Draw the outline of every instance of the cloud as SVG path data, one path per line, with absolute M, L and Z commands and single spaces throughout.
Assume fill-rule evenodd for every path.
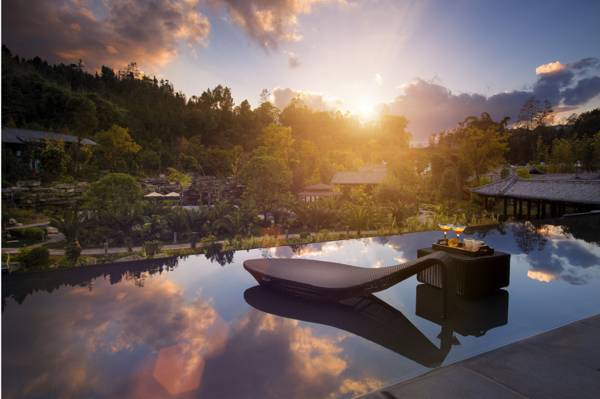
M 431 134 L 453 127 L 469 115 L 478 115 L 485 111 L 498 120 L 507 116 L 514 122 L 518 119 L 519 111 L 526 100 L 533 96 L 540 102 L 548 101 L 556 111 L 572 110 L 586 103 L 600 94 L 600 76 L 595 75 L 600 67 L 600 61 L 596 58 L 586 58 L 571 64 L 563 64 L 558 61 L 536 67 L 537 81 L 528 89 L 499 93 L 489 96 L 476 93 L 455 93 L 438 83 L 417 79 L 411 83 L 402 87 L 404 92 L 387 105 L 390 112 L 405 116 L 409 121 L 409 129 L 416 141 L 425 141 Z
M 298 28 L 299 24 L 298 19 L 300 15 L 310 13 L 314 5 L 333 2 L 336 0 L 281 0 L 277 1 L 271 0 L 212 0 L 213 4 L 224 6 L 233 22 L 245 31 L 251 39 L 267 50 L 276 49 L 281 42 L 293 42 L 301 40 L 302 36 Z
M 389 113 L 405 116 L 409 122 L 408 128 L 416 142 L 425 142 L 431 134 L 452 128 L 469 116 L 487 112 L 497 121 L 509 116 L 512 122 L 516 122 L 523 104 L 532 96 L 541 102 L 548 101 L 557 113 L 574 111 L 600 94 L 600 76 L 596 75 L 600 65 L 600 59 L 589 57 L 570 64 L 564 64 L 558 61 L 536 67 L 537 79 L 529 88 L 499 93 L 488 96 L 477 93 L 455 93 L 438 82 L 417 79 L 398 88 L 403 92 L 389 103 L 381 104 Z M 319 111 L 342 110 L 349 108 L 342 101 L 317 93 L 288 88 L 275 88 L 273 92 L 273 101 L 278 108 L 283 109 L 295 98 L 302 100 L 308 106 Z M 376 84 L 384 84 L 383 77 L 377 73 L 372 76 Z
M 302 101 L 308 107 L 318 111 L 330 111 L 340 109 L 342 105 L 341 101 L 335 98 L 327 97 L 322 94 L 307 91 L 297 90 L 289 88 L 274 88 L 272 96 L 273 104 L 280 109 L 284 109 L 292 100 L 297 99 Z
M 558 61 L 554 61 L 556 62 L 553 62 L 541 65 L 536 68 L 536 74 L 540 75 L 545 74 L 549 74 L 561 71 L 565 69 L 566 67 L 565 65 Z
M 583 79 L 578 82 L 575 87 L 567 89 L 563 92 L 565 105 L 570 105 L 574 106 L 585 103 L 596 96 L 600 93 L 600 76 L 595 76 L 589 78 Z
M 96 69 L 104 64 L 120 68 L 133 60 L 149 70 L 155 69 L 169 61 L 177 54 L 177 45 L 184 43 L 191 46 L 204 44 L 210 32 L 210 22 L 198 9 L 198 0 L 174 0 L 170 1 L 148 0 L 83 1 L 75 0 L 34 0 L 25 2 L 17 0 L 4 0 L 2 6 L 2 29 L 3 43 L 20 55 L 29 56 L 39 56 L 52 61 L 75 62 L 82 58 L 88 68 Z
M 287 52 L 288 58 L 288 64 L 289 68 L 296 68 L 300 66 L 301 64 L 301 62 L 299 58 L 295 53 L 291 52 Z

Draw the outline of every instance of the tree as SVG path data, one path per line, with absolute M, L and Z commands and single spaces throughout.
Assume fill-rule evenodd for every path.
M 291 195 L 289 190 L 290 188 L 292 174 L 285 162 L 282 159 L 267 155 L 255 154 L 249 161 L 244 168 L 241 178 L 245 187 L 244 200 L 252 205 L 264 215 L 266 220 L 268 212 L 274 212 L 286 206 L 289 202 Z
M 137 154 L 141 148 L 133 139 L 130 135 L 128 129 L 115 125 L 113 125 L 110 129 L 97 133 L 95 139 L 98 145 L 96 146 L 95 151 L 99 161 L 103 167 L 112 171 L 121 171 L 128 170 L 128 165 L 132 155 Z
M 575 156 L 572 142 L 566 139 L 555 139 L 552 143 L 552 148 L 550 156 L 550 169 L 556 172 L 568 172 L 573 170 L 575 161 Z
M 266 152 L 269 154 L 282 159 L 287 162 L 289 161 L 290 153 L 294 141 L 292 137 L 292 132 L 291 128 L 271 124 L 264 128 L 259 138 L 259 144 L 266 148 Z
M 46 140 L 43 148 L 39 150 L 37 158 L 40 160 L 40 172 L 42 180 L 46 182 L 52 181 L 61 176 L 66 172 L 67 160 L 67 155 L 64 148 L 64 144 L 62 141 Z
M 524 123 L 527 130 L 531 130 L 533 126 L 533 122 L 538 108 L 537 101 L 534 96 L 530 96 L 526 101 L 521 108 L 518 119 L 519 121 Z
M 340 215 L 338 210 L 339 206 L 335 200 L 322 199 L 317 201 L 307 203 L 303 202 L 299 203 L 295 208 L 295 211 L 298 218 L 298 222 L 308 227 L 313 230 L 317 231 L 323 228 L 327 228 L 333 226 L 338 220 Z
M 373 218 L 372 209 L 368 206 L 357 204 L 351 204 L 346 207 L 345 214 L 345 221 L 350 229 L 357 231 L 360 236 L 362 230 L 370 228 Z
M 141 220 L 140 209 L 143 192 L 138 182 L 131 175 L 120 173 L 112 173 L 105 176 L 91 185 L 84 197 L 85 206 L 88 210 L 92 211 L 96 222 L 119 232 L 124 239 L 131 237 L 131 232 L 134 226 Z
M 544 125 L 549 122 L 551 117 L 554 112 L 552 106 L 548 100 L 545 100 L 543 104 L 532 95 L 523 105 L 519 114 L 519 121 L 524 123 L 527 130 L 531 130 Z
M 173 233 L 173 243 L 177 243 L 177 238 L 179 233 L 183 233 L 188 232 L 190 228 L 189 223 L 189 218 L 185 209 L 181 207 L 174 207 L 167 213 L 166 218 L 167 223 L 170 229 Z
M 78 208 L 71 208 L 61 211 L 63 212 L 50 218 L 50 225 L 56 228 L 65 236 L 66 244 L 65 256 L 71 264 L 75 264 L 81 253 L 81 246 L 79 242 L 79 233 L 84 228 L 86 220 L 85 214 L 81 213 Z
M 470 127 L 465 130 L 463 137 L 458 148 L 459 158 L 470 172 L 475 176 L 476 181 L 480 181 L 478 177 L 504 162 L 504 155 L 507 149 L 506 139 L 495 129 L 491 129 L 483 130 L 478 128 Z

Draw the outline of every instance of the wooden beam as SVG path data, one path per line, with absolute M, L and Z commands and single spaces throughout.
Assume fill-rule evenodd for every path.
M 508 204 L 508 200 L 505 196 L 503 199 L 503 208 L 504 216 L 506 217 L 508 216 L 507 211 Z
M 531 201 L 529 200 L 526 201 L 527 209 L 527 218 L 530 219 L 531 217 Z

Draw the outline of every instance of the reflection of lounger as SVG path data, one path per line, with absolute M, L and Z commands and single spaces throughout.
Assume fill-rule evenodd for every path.
M 380 268 L 370 268 L 358 267 L 337 263 L 303 259 L 289 259 L 285 258 L 269 259 L 265 258 L 261 259 L 245 260 L 244 265 L 245 269 L 254 276 L 261 285 L 289 293 L 293 295 L 337 301 L 348 298 L 363 296 L 386 289 L 414 275 L 420 271 L 440 263 L 444 266 L 443 270 L 453 272 L 452 261 L 449 255 L 443 252 L 435 252 L 431 254 L 400 265 Z M 454 278 L 446 278 L 448 284 L 444 285 L 448 292 L 454 292 Z
M 428 367 L 437 367 L 443 362 L 451 348 L 452 344 L 456 342 L 451 333 L 447 334 L 441 334 L 441 344 L 439 348 L 433 343 L 398 310 L 372 295 L 350 300 L 344 303 L 321 303 L 300 298 L 296 298 L 256 286 L 245 291 L 244 296 L 247 303 L 261 311 L 283 317 L 331 326 L 364 338 Z

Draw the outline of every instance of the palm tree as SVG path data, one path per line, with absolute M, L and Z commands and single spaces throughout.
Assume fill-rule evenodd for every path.
M 171 210 L 166 216 L 166 220 L 169 227 L 173 233 L 173 242 L 177 243 L 177 234 L 189 231 L 188 216 L 186 210 L 180 207 L 176 207 Z
M 80 212 L 77 208 L 65 209 L 61 214 L 51 217 L 49 224 L 59 230 L 65 237 L 67 243 L 65 251 L 65 254 L 68 260 L 74 263 L 79 258 L 81 251 L 81 247 L 78 240 L 79 236 L 79 233 L 86 223 L 86 218 L 85 214 Z
M 358 205 L 350 205 L 346 213 L 346 221 L 349 227 L 354 230 L 358 230 L 357 231 L 360 236 L 362 229 L 369 229 L 372 219 L 372 212 L 368 206 Z

